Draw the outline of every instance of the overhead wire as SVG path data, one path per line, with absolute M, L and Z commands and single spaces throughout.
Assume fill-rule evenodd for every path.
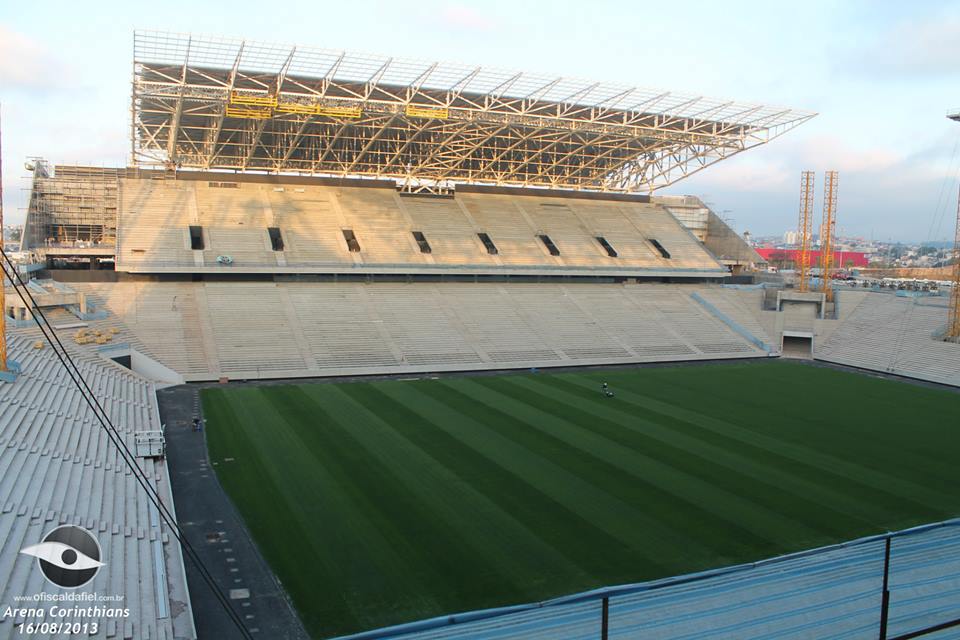
M 935 240 L 935 236 L 939 234 L 943 224 L 946 213 L 951 209 L 948 196 L 945 201 L 945 195 L 950 192 L 947 188 L 948 183 L 960 177 L 960 162 L 954 171 L 954 163 L 958 158 L 958 151 L 960 151 L 960 132 L 958 132 L 953 148 L 950 159 L 947 166 L 947 170 L 942 179 L 937 201 L 934 211 L 934 215 L 930 223 L 927 236 L 927 241 L 931 242 Z
M 215 597 L 245 640 L 253 640 L 253 636 L 238 612 L 234 609 L 210 572 L 206 567 L 156 490 L 151 484 L 145 473 L 136 462 L 136 458 L 124 441 L 122 436 L 83 376 L 69 352 L 64 346 L 56 332 L 52 327 L 7 253 L 0 247 L 2 258 L 0 265 L 6 280 L 10 281 L 24 305 L 31 310 L 34 321 L 46 339 L 67 375 L 78 389 L 80 394 L 119 453 L 121 458 L 145 493 L 148 499 L 157 509 L 160 516 Z

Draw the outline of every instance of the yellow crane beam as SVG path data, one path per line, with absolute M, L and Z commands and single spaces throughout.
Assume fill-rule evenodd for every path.
M 810 250 L 812 242 L 812 214 L 814 199 L 815 171 L 803 171 L 801 175 L 801 197 L 798 224 L 798 240 L 799 244 L 798 265 L 798 278 L 797 289 L 801 292 L 808 292 L 810 261 Z
M 821 291 L 825 294 L 826 300 L 830 301 L 833 297 L 832 283 L 830 278 L 833 267 L 835 230 L 838 181 L 838 171 L 826 171 L 825 176 L 823 211 L 820 245 L 821 283 Z

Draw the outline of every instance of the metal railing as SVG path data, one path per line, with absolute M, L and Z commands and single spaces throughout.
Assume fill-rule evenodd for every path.
M 771 354 L 774 350 L 772 346 L 767 344 L 758 338 L 746 328 L 706 299 L 699 292 L 693 292 L 689 296 L 697 302 L 711 314 L 739 335 L 758 348 Z

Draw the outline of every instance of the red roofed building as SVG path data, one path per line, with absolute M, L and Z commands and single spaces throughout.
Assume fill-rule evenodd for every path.
M 756 250 L 769 264 L 786 263 L 797 263 L 799 251 L 798 249 L 757 248 Z M 855 267 L 866 267 L 868 263 L 868 254 L 863 252 L 845 251 L 834 251 L 834 265 L 838 268 Z M 820 263 L 820 250 L 810 250 L 811 265 L 817 267 Z

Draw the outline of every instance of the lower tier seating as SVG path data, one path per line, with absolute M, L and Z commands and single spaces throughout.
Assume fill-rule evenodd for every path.
M 874 293 L 851 296 L 849 306 L 845 301 L 847 294 L 841 291 L 838 301 L 844 313 L 836 328 L 822 342 L 814 344 L 814 355 L 817 359 L 946 384 L 960 386 L 960 344 L 946 342 L 938 337 L 947 324 L 946 298 L 920 297 L 900 297 L 890 294 Z
M 189 380 L 299 376 L 560 366 L 565 365 L 755 357 L 768 355 L 714 315 L 690 296 L 704 287 L 672 285 L 465 283 L 327 283 L 305 282 L 263 283 L 139 283 L 77 284 L 103 304 L 147 352 Z M 715 296 L 734 295 L 717 287 Z

